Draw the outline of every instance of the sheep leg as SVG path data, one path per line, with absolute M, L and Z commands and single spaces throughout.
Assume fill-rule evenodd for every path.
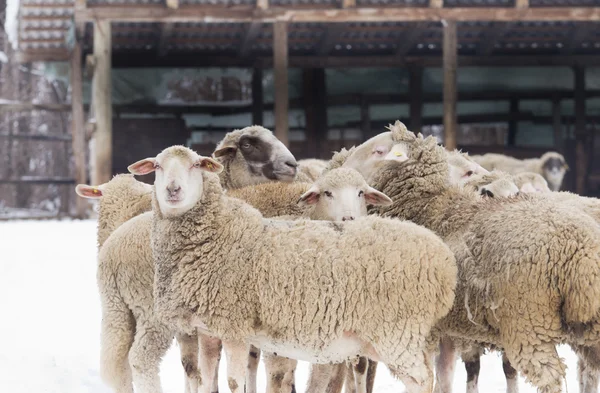
M 221 342 L 222 341 L 217 338 L 198 333 L 198 340 L 199 351 L 198 362 L 198 369 L 200 375 L 198 393 L 218 393 L 218 370 L 222 347 Z
M 180 347 L 180 354 L 181 362 L 185 372 L 185 393 L 197 393 L 198 391 L 199 376 L 198 367 L 198 339 L 196 335 L 190 335 L 183 333 L 178 333 L 175 335 Z
M 377 370 L 378 362 L 369 359 L 368 362 L 367 373 L 366 388 L 366 392 L 369 393 L 373 393 L 373 388 Z
M 133 393 L 132 375 L 130 366 L 128 362 L 128 355 L 134 339 L 135 331 L 135 321 L 131 312 L 118 296 L 107 296 L 101 292 L 102 298 L 101 350 L 100 359 L 100 371 L 103 380 L 118 393 Z
M 243 342 L 228 340 L 223 340 L 223 347 L 225 351 L 227 363 L 228 383 L 231 393 L 246 393 L 247 382 L 246 382 L 249 347 L 249 345 Z
M 338 364 L 311 364 L 309 379 L 306 390 L 307 393 L 341 393 L 344 383 L 346 372 L 346 363 L 340 363 Z
M 291 359 L 277 356 L 274 354 L 265 352 L 263 356 L 267 377 L 267 393 L 290 393 L 295 392 L 295 371 L 297 363 L 296 359 Z
M 513 368 L 504 352 L 502 357 L 503 363 L 503 370 L 505 375 L 507 386 L 506 393 L 519 393 L 518 384 L 518 374 L 517 370 Z
M 133 380 L 137 393 L 162 393 L 159 375 L 161 361 L 171 344 L 173 339 L 173 333 L 165 326 L 155 321 L 138 321 L 136 328 L 136 333 L 132 347 L 129 353 L 129 360 L 132 370 Z
M 353 364 L 349 361 L 345 363 L 346 365 L 346 371 L 344 385 L 344 393 L 357 393 L 357 388 L 354 376 L 354 364 Z
M 465 365 L 467 376 L 467 384 L 466 393 L 478 393 L 478 378 L 480 370 L 480 357 L 482 356 L 483 352 L 481 347 L 477 345 L 473 345 L 472 349 L 461 354 L 461 357 Z
M 578 355 L 578 378 L 580 389 L 580 393 L 598 393 L 598 371 L 591 368 L 587 363 L 584 358 Z
M 565 366 L 559 357 L 554 343 L 549 342 L 533 345 L 526 343 L 514 343 L 505 346 L 505 354 L 510 363 L 516 367 L 531 384 L 537 387 L 539 393 L 560 393 L 562 390 L 562 382 L 565 376 Z M 508 341 L 504 340 L 505 344 Z
M 434 392 L 437 393 L 451 393 L 453 384 L 454 370 L 456 362 L 456 351 L 454 344 L 450 338 L 444 338 L 440 341 L 439 348 L 439 354 L 436 360 L 436 384 Z
M 247 393 L 256 393 L 257 375 L 257 371 L 260 358 L 260 349 L 250 345 L 250 351 L 248 357 L 248 376 Z
M 368 359 L 365 357 L 360 357 L 356 363 L 352 367 L 355 387 L 354 391 L 357 393 L 367 393 L 367 370 L 370 365 Z

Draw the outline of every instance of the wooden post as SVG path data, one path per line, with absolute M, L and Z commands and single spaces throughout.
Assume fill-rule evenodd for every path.
M 87 184 L 86 163 L 85 159 L 86 153 L 85 130 L 85 118 L 83 104 L 82 62 L 82 53 L 81 44 L 79 40 L 79 31 L 77 31 L 75 44 L 71 54 L 71 76 L 70 74 L 71 90 L 72 120 L 71 128 L 72 138 L 72 150 L 74 158 L 75 176 L 75 184 Z M 83 198 L 76 198 L 76 217 L 80 218 L 84 218 L 87 204 Z
M 574 66 L 574 81 L 575 121 L 576 155 L 576 194 L 585 195 L 586 190 L 587 168 L 586 145 L 586 139 L 585 102 L 585 70 L 582 66 Z
M 456 110 L 457 104 L 457 30 L 456 21 L 445 21 L 443 35 L 443 58 L 444 80 L 443 90 L 444 110 L 444 144 L 447 150 L 454 150 L 457 146 L 457 114 Z
M 552 101 L 552 111 L 553 127 L 554 147 L 557 152 L 563 153 L 563 135 L 562 131 L 561 110 L 561 103 L 560 98 L 554 97 Z
M 510 100 L 510 106 L 509 113 L 510 113 L 508 125 L 508 131 L 507 146 L 515 146 L 516 141 L 516 137 L 518 129 L 518 122 L 517 118 L 519 113 L 519 103 L 518 99 L 514 98 Z
M 288 133 L 289 129 L 288 118 L 289 98 L 288 91 L 288 56 L 287 23 L 283 21 L 276 21 L 273 26 L 274 32 L 273 56 L 274 58 L 274 82 L 275 92 L 274 96 L 275 102 L 275 135 L 284 145 L 288 146 L 289 142 Z
M 322 148 L 323 142 L 327 134 L 327 118 L 326 95 L 326 87 L 325 70 L 321 68 L 315 69 L 303 69 L 303 104 L 305 112 L 306 124 L 306 149 L 305 153 L 307 158 L 320 158 L 322 155 Z
M 261 68 L 254 68 L 252 76 L 252 121 L 253 125 L 263 125 L 264 119 L 263 115 L 264 111 L 263 88 L 262 79 L 263 81 L 263 72 Z
M 91 176 L 91 180 L 92 184 L 96 185 L 104 183 L 110 180 L 112 176 L 112 110 L 111 95 L 112 91 L 111 80 L 111 26 L 110 21 L 98 21 L 94 23 L 94 30 L 93 45 L 95 61 L 95 66 L 92 84 L 92 99 L 96 121 L 96 127 L 94 135 L 94 167 Z
M 422 132 L 422 126 L 423 92 L 422 80 L 423 70 L 421 67 L 414 66 L 409 68 L 409 90 L 410 102 L 409 113 L 410 117 L 409 124 L 410 130 L 416 133 Z

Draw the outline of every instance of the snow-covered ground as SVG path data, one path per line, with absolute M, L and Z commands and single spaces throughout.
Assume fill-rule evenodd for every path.
M 102 383 L 98 372 L 100 308 L 95 279 L 96 266 L 95 221 L 22 221 L 0 223 L 0 392 L 13 393 L 109 393 L 110 389 Z M 504 392 L 505 386 L 500 359 L 497 354 L 488 354 L 483 358 L 479 385 L 482 392 Z M 161 376 L 165 393 L 183 393 L 183 372 L 180 365 L 177 346 L 173 345 L 163 362 Z M 394 380 L 384 367 L 379 367 L 375 388 L 376 393 L 397 393 L 403 391 L 401 383 Z M 576 377 L 576 357 L 566 346 L 558 349 L 568 364 L 567 386 L 570 393 L 578 392 Z M 458 363 L 454 392 L 461 393 L 465 391 L 466 376 L 463 365 Z M 304 392 L 309 368 L 304 362 L 297 371 L 296 383 L 299 392 Z M 224 360 L 220 372 L 222 391 L 227 393 Z M 264 391 L 265 383 L 264 370 L 261 365 L 259 380 L 259 392 Z M 521 392 L 534 392 L 533 388 L 521 379 Z

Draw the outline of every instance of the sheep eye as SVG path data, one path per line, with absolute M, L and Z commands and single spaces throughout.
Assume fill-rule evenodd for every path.
M 201 167 L 201 163 L 199 162 L 195 162 L 193 165 L 194 168 L 199 168 Z
M 465 176 L 469 177 L 473 175 L 474 172 L 472 171 L 467 171 Z
M 250 143 L 246 142 L 242 144 L 242 148 L 247 149 L 249 149 L 251 147 Z
M 361 197 L 365 194 L 364 193 L 361 189 L 361 191 L 359 191 L 358 196 Z
M 154 164 L 154 169 L 157 170 L 161 168 L 161 166 L 157 163 Z
M 332 197 L 332 193 L 328 191 L 324 191 L 324 193 L 326 196 L 331 198 Z

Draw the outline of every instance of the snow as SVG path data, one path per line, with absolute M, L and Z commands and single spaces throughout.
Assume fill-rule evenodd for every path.
M 15 393 L 112 393 L 100 379 L 98 370 L 99 348 L 100 306 L 96 286 L 96 222 L 89 221 L 16 221 L 0 223 L 1 254 L 0 265 L 0 371 L 0 392 Z M 505 384 L 500 357 L 495 353 L 483 356 L 479 386 L 482 392 L 504 392 Z M 174 344 L 164 359 L 161 369 L 162 382 L 165 393 L 183 393 L 183 374 L 177 348 Z M 401 383 L 391 378 L 385 367 L 379 366 L 375 387 L 376 393 L 396 393 L 403 391 Z M 567 380 L 568 392 L 573 393 L 579 391 L 575 373 L 576 358 L 569 348 L 562 346 L 558 350 L 568 364 Z M 462 365 L 458 363 L 453 392 L 465 393 L 466 374 Z M 302 362 L 296 374 L 297 391 L 304 392 L 309 366 Z M 221 391 L 227 393 L 224 360 L 220 370 Z M 264 392 L 266 384 L 262 362 L 258 382 L 259 392 Z M 520 379 L 521 393 L 535 392 L 533 388 Z
M 7 0 L 6 4 L 5 19 L 5 30 L 7 34 L 10 44 L 11 42 L 13 50 L 17 50 L 18 46 L 18 16 L 20 4 L 20 0 Z

